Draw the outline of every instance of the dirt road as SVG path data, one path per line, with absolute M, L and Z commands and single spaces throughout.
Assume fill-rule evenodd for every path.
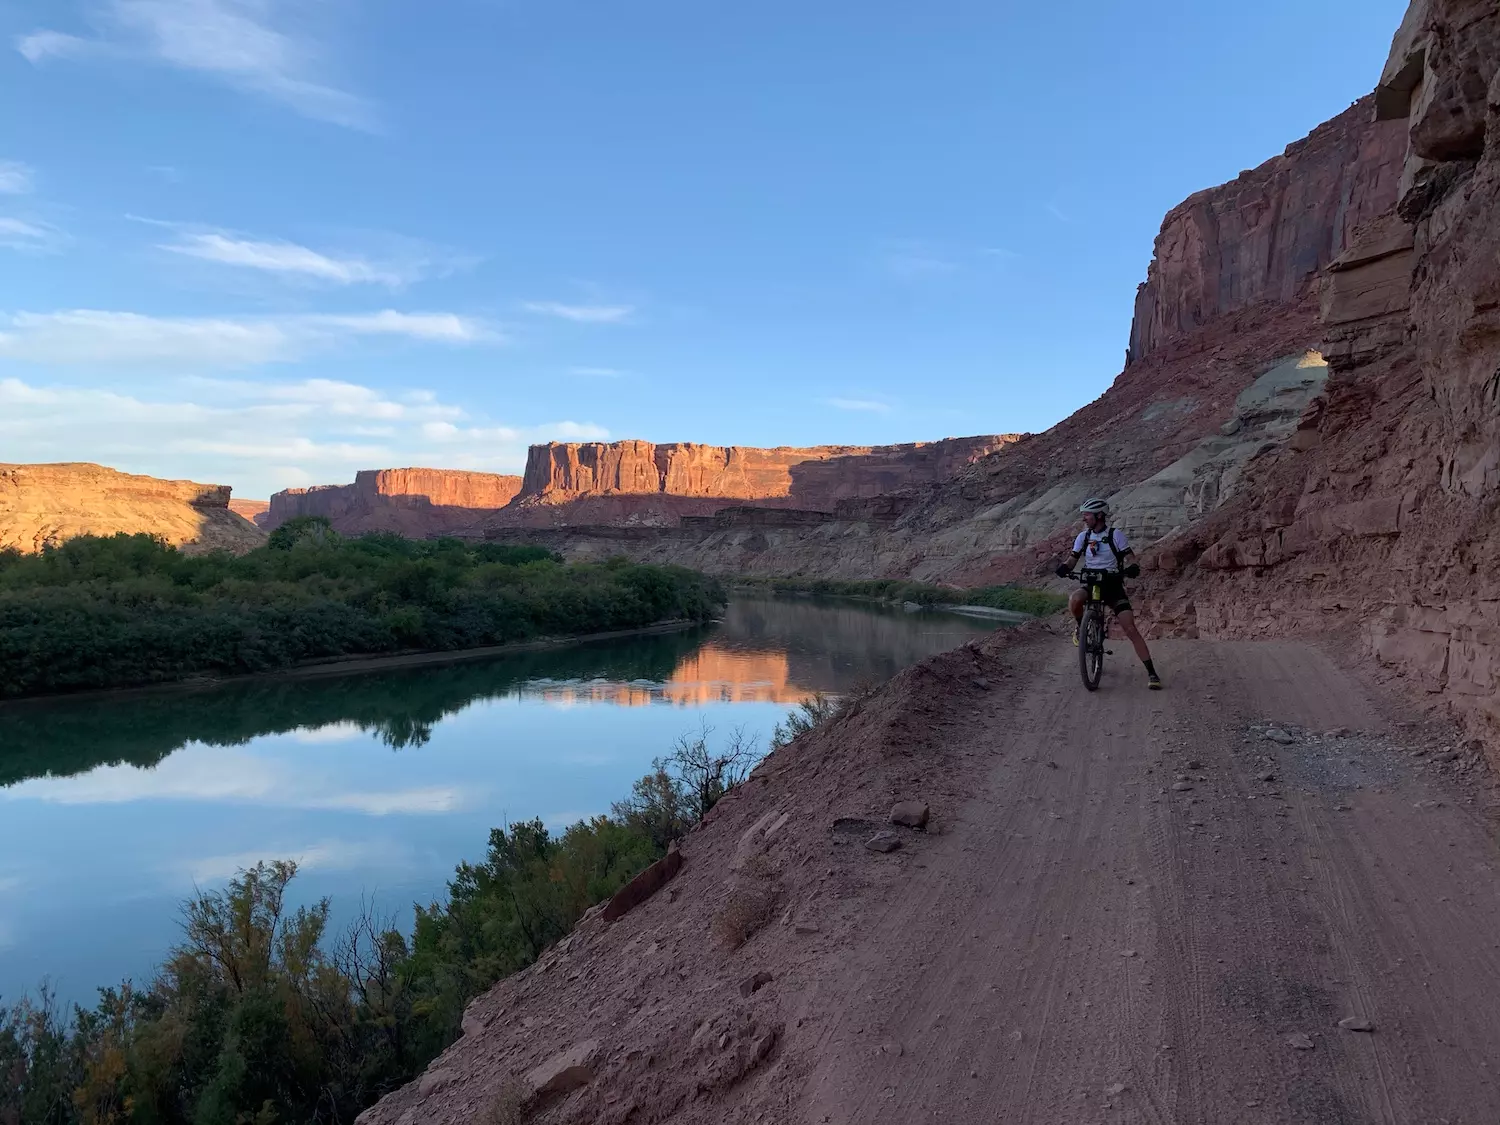
M 1418 756 L 1426 730 L 1392 728 L 1359 682 L 1316 648 L 1298 644 L 1179 642 L 1158 645 L 1170 690 L 1148 694 L 1126 644 L 1119 644 L 1097 695 L 1082 692 L 1072 646 L 1056 641 L 1026 647 L 1032 691 L 982 701 L 943 737 L 984 783 L 940 835 L 924 839 L 834 971 L 803 992 L 795 1009 L 820 1030 L 799 1119 L 841 1125 L 924 1122 L 1067 1123 L 1357 1123 L 1491 1125 L 1500 1121 L 1500 855 L 1478 783 L 1457 784 L 1443 750 Z M 1344 1018 L 1368 1020 L 1371 1032 L 1340 1028 Z
M 1160 643 L 1168 691 L 1154 694 L 1121 644 L 1096 695 L 1081 689 L 1073 646 L 1039 622 L 925 661 L 771 757 L 682 842 L 683 866 L 670 885 L 612 923 L 594 914 L 535 964 L 474 1001 L 463 1034 L 428 1073 L 363 1116 L 361 1125 L 456 1125 L 522 1119 L 541 1125 L 1134 1125 L 1498 1125 L 1500 1114 L 1500 803 L 1488 777 L 1447 727 L 1425 723 L 1308 644 Z M 912 798 L 931 804 L 930 832 L 896 829 L 902 846 L 888 853 L 867 848 L 895 801 Z M 523 1119 L 500 1112 L 512 1082 L 543 1091 Z

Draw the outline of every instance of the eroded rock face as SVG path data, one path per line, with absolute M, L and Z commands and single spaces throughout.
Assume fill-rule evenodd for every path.
M 1157 608 L 1168 629 L 1201 635 L 1277 634 L 1353 626 L 1378 661 L 1470 719 L 1500 758 L 1500 580 L 1489 561 L 1500 553 L 1500 53 L 1500 9 L 1490 0 L 1420 0 L 1397 35 L 1379 96 L 1381 113 L 1410 132 L 1401 194 L 1393 211 L 1362 231 L 1344 269 L 1334 270 L 1323 307 L 1332 375 L 1308 441 L 1263 460 L 1234 504 L 1164 545 L 1158 560 L 1171 579 Z
M 875 501 L 898 489 L 947 479 L 982 457 L 1019 439 L 1016 435 L 987 435 L 880 447 L 748 448 L 631 440 L 609 443 L 555 443 L 531 447 L 524 477 L 429 469 L 361 471 L 354 484 L 288 490 L 274 495 L 262 524 L 269 529 L 300 515 L 324 516 L 346 535 L 386 530 L 416 537 L 449 534 L 481 535 L 487 528 L 592 526 L 672 528 L 686 517 L 708 517 L 736 504 L 829 512 L 848 502 Z
M 553 443 L 531 447 L 520 497 L 495 525 L 546 526 L 637 524 L 647 526 L 673 526 L 684 516 L 709 516 L 734 503 L 834 512 L 840 502 L 877 497 L 910 486 L 928 484 L 951 477 L 978 459 L 1018 439 L 1016 435 L 989 435 L 882 447 L 831 446 L 804 448 L 721 447 L 691 443 L 656 444 L 636 440 L 607 443 Z
M 1355 325 L 1374 308 L 1399 311 L 1413 251 L 1400 225 L 1380 225 L 1395 205 L 1407 148 L 1401 121 L 1376 121 L 1372 99 L 1366 99 L 1264 165 L 1229 184 L 1197 194 L 1167 216 L 1137 309 L 1131 361 L 1103 396 L 1046 432 L 1011 442 L 936 482 L 886 488 L 881 496 L 839 500 L 831 507 L 789 498 L 792 511 L 722 511 L 709 521 L 690 517 L 654 536 L 645 526 L 630 540 L 580 533 L 548 544 L 584 556 L 622 551 L 652 561 L 674 561 L 720 573 L 812 574 L 839 577 L 904 577 L 969 584 L 1031 579 L 1048 573 L 1077 527 L 1077 505 L 1088 496 L 1112 497 L 1119 524 L 1140 546 L 1183 529 L 1230 502 L 1250 467 L 1283 446 L 1309 447 L 1318 441 L 1327 365 L 1309 356 L 1328 335 L 1318 316 L 1329 265 L 1343 270 L 1336 301 Z M 1352 328 L 1350 340 L 1325 345 L 1343 354 L 1376 349 L 1372 336 Z M 605 522 L 576 509 L 571 527 Z M 833 459 L 793 470 L 810 479 Z
M 231 511 L 245 519 L 259 526 L 268 518 L 270 501 L 230 499 L 228 506 Z
M 487 513 L 505 506 L 520 493 L 520 477 L 452 470 L 407 468 L 358 472 L 354 484 L 287 490 L 274 495 L 262 524 L 269 529 L 298 516 L 322 516 L 330 520 L 337 531 L 347 534 L 387 531 L 417 537 L 450 533 L 466 529 Z
M 1178 338 L 1225 315 L 1262 303 L 1287 306 L 1305 297 L 1323 269 L 1346 246 L 1355 227 L 1389 210 L 1401 174 L 1405 135 L 1399 123 L 1374 121 L 1373 99 L 1367 97 L 1280 155 L 1228 184 L 1195 194 L 1167 215 L 1145 281 L 1138 292 L 1129 348 L 1132 361 L 1144 360 Z
M 0 465 L 0 547 L 30 552 L 85 534 L 105 536 L 121 533 L 149 533 L 188 550 L 228 549 L 239 553 L 264 543 L 264 534 L 251 523 L 230 510 L 230 487 L 126 474 L 94 464 L 68 463 L 60 464 Z

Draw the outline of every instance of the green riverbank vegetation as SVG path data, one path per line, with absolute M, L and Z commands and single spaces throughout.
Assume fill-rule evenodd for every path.
M 265 546 L 238 557 L 223 552 L 190 557 L 147 535 L 81 537 L 34 555 L 0 551 L 0 698 L 278 671 L 317 661 L 408 652 L 441 652 L 644 627 L 670 620 L 708 621 L 722 611 L 727 596 L 718 581 L 689 570 L 627 563 L 567 564 L 546 549 L 444 539 L 418 542 L 385 533 L 344 539 L 320 518 L 303 518 L 276 528 Z
M 722 796 L 745 779 L 760 753 L 741 731 L 711 746 L 706 729 L 683 738 L 611 811 L 554 834 L 539 819 L 492 830 L 483 862 L 459 864 L 444 903 L 416 908 L 414 926 L 405 931 L 367 905 L 343 934 L 330 934 L 328 899 L 293 909 L 287 899 L 297 864 L 278 860 L 243 870 L 221 890 L 201 890 L 182 905 L 182 936 L 150 982 L 100 990 L 98 1004 L 64 1013 L 48 992 L 0 1008 L 0 1125 L 344 1125 L 384 1094 L 411 1080 L 459 1034 L 465 1005 L 497 981 L 533 963 L 546 948 L 568 934 L 588 908 L 609 898 L 694 826 Z M 820 698 L 800 707 L 772 741 L 773 747 L 835 712 L 836 706 Z
M 864 598 L 893 604 L 912 603 L 928 607 L 948 605 L 970 605 L 1044 616 L 1060 611 L 1067 603 L 1066 597 L 1041 589 L 1012 585 L 963 589 L 895 579 L 857 580 L 747 577 L 734 580 L 735 587 L 758 592 Z

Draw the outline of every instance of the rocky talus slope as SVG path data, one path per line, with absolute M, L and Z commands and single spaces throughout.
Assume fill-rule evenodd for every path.
M 287 490 L 272 495 L 263 523 L 268 529 L 300 516 L 317 516 L 329 519 L 338 531 L 348 534 L 391 532 L 417 537 L 448 533 L 471 526 L 487 512 L 506 506 L 521 492 L 521 477 L 443 469 L 406 468 L 358 472 L 354 483 Z
M 251 522 L 232 511 L 229 487 L 132 475 L 88 463 L 0 465 L 0 547 L 32 552 L 77 536 L 146 532 L 187 550 L 227 549 L 239 553 L 264 543 L 264 533 Z
M 1306 633 L 1346 627 L 1350 642 L 1425 693 L 1458 709 L 1495 746 L 1500 746 L 1500 353 L 1500 9 L 1490 0 L 1423 0 L 1413 6 L 1394 44 L 1377 97 L 1378 115 L 1400 128 L 1407 143 L 1395 206 L 1364 225 L 1334 264 L 1322 301 L 1330 376 L 1293 443 L 1260 460 L 1233 501 L 1159 547 L 1158 613 L 1163 631 L 1205 636 Z

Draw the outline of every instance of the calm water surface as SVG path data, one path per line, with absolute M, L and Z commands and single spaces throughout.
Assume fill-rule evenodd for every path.
M 736 600 L 721 625 L 663 636 L 629 639 L 479 662 L 306 681 L 247 681 L 233 686 L 84 702 L 18 704 L 0 708 L 0 998 L 15 998 L 48 977 L 64 1000 L 89 1001 L 97 986 L 147 976 L 177 935 L 177 904 L 196 887 L 213 887 L 259 859 L 298 858 L 298 900 L 331 896 L 338 926 L 369 896 L 405 923 L 413 903 L 441 898 L 457 861 L 482 858 L 491 826 L 538 816 L 555 829 L 609 809 L 679 736 L 709 725 L 718 740 L 740 725 L 764 742 L 788 709 L 815 692 L 840 693 L 992 629 L 993 623 L 942 613 L 905 613 L 851 602 Z

